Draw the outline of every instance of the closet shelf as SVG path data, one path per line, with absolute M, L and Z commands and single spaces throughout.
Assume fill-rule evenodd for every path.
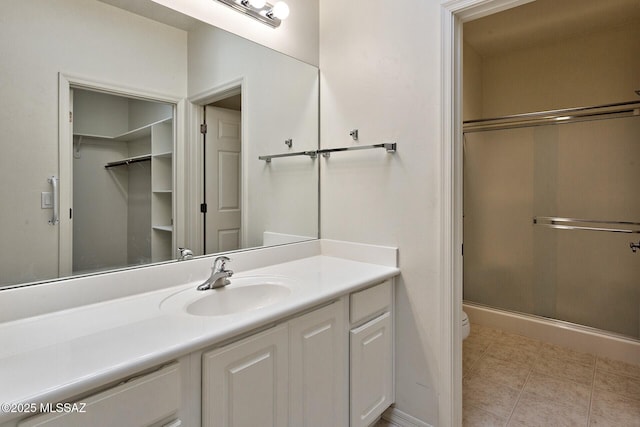
M 173 152 L 169 151 L 167 152 L 157 153 L 153 153 L 152 156 L 156 158 L 170 158 L 173 156 Z
M 106 169 L 113 167 L 132 164 L 133 163 L 142 162 L 151 160 L 151 156 L 149 155 L 143 155 L 139 156 L 136 156 L 124 159 L 117 161 L 107 163 L 105 166 Z
M 114 138 L 111 136 L 99 135 L 95 134 L 83 133 L 79 132 L 75 132 L 74 131 L 73 136 L 77 136 L 85 138 L 102 139 L 106 139 L 111 140 Z
M 152 227 L 154 230 L 168 232 L 172 232 L 173 230 L 173 226 L 169 225 L 167 226 L 163 226 L 157 225 Z
M 152 135 L 151 134 L 151 128 L 155 125 L 164 123 L 172 121 L 172 117 L 168 117 L 127 132 L 118 135 L 112 136 L 91 134 L 78 132 L 74 132 L 73 136 L 79 136 L 92 138 L 105 139 L 117 141 L 129 141 Z
M 152 126 L 170 121 L 171 119 L 170 117 L 146 125 L 141 127 L 113 137 L 113 140 L 120 141 L 129 141 L 152 135 L 151 134 L 151 130 Z
M 173 191 L 171 190 L 152 190 L 153 193 L 164 194 L 172 194 Z

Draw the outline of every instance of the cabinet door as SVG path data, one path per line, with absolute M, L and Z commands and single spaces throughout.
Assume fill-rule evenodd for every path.
M 324 426 L 329 427 L 348 425 L 347 401 L 348 379 L 347 368 L 347 330 L 345 326 L 344 302 L 340 300 L 328 306 L 294 319 L 290 323 L 290 427 Z
M 351 427 L 368 426 L 383 413 L 385 409 L 393 403 L 393 345 L 392 322 L 391 314 L 387 312 L 350 332 L 350 337 L 351 423 Z
M 287 426 L 288 396 L 288 329 L 286 324 L 268 330 L 222 348 L 203 354 L 202 425 L 208 427 L 249 427 L 262 426 L 282 427 Z

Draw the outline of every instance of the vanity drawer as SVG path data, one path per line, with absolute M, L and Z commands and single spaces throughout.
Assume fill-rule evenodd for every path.
M 56 412 L 44 413 L 27 419 L 18 423 L 18 427 L 33 427 L 37 426 L 50 427 L 98 427 L 116 426 L 141 427 L 150 425 L 166 419 L 177 412 L 180 406 L 180 374 L 177 362 L 150 374 L 132 379 L 115 387 L 77 401 L 67 405 L 83 412 Z
M 389 309 L 392 303 L 392 286 L 391 279 L 383 283 L 361 291 L 351 294 L 350 299 L 350 322 L 353 324 L 369 319 L 378 314 Z

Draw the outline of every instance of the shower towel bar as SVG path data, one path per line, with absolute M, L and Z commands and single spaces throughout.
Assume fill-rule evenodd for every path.
M 636 234 L 640 234 L 640 223 L 636 222 L 620 221 L 592 220 L 571 218 L 559 217 L 544 217 L 533 217 L 533 225 L 540 225 L 552 228 L 570 230 L 579 230 L 598 231 L 624 233 Z M 613 227 L 599 226 L 592 226 L 599 224 L 604 225 L 606 224 L 613 225 Z M 614 227 L 616 226 L 632 226 L 628 228 Z
M 562 124 L 588 120 L 638 116 L 640 109 L 640 101 L 625 102 L 595 106 L 543 111 L 483 119 L 468 120 L 463 123 L 463 129 L 464 133 L 483 131 L 500 130 L 554 124 Z
M 395 153 L 397 149 L 397 143 L 383 143 L 364 146 L 356 146 L 336 148 L 322 149 L 314 151 L 307 151 L 291 153 L 271 155 L 259 156 L 259 160 L 265 160 L 268 164 L 272 158 L 287 157 L 306 155 L 314 159 L 317 157 L 317 154 L 321 154 L 325 157 L 329 157 L 332 152 L 352 151 L 359 150 L 379 148 L 384 148 L 389 153 Z
M 318 156 L 316 151 L 303 151 L 301 152 L 297 152 L 271 155 L 259 156 L 259 160 L 263 160 L 267 162 L 268 163 L 270 163 L 273 158 L 291 157 L 296 156 L 308 156 L 312 159 L 314 159 Z

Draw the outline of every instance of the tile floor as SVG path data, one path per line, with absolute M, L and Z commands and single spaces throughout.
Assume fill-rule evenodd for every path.
M 477 427 L 490 426 L 538 426 L 542 427 L 579 426 L 591 426 L 640 427 L 640 365 L 634 365 L 598 357 L 524 337 L 472 324 L 470 336 L 463 342 L 463 426 Z

